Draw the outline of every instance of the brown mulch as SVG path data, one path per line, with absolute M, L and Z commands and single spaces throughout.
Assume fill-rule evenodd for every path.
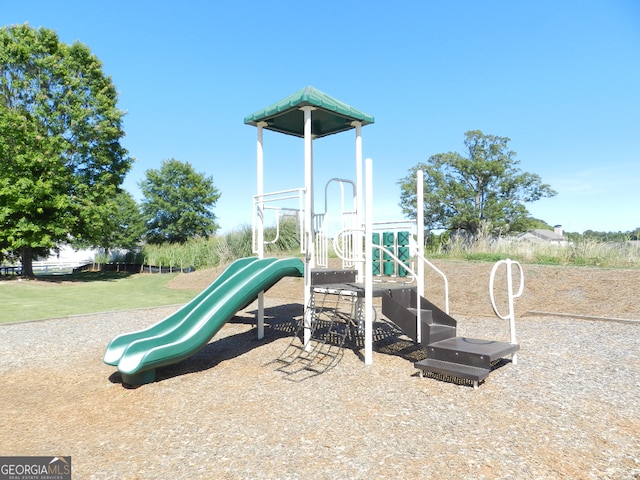
M 258 342 L 254 333 L 255 303 L 229 321 L 205 348 L 180 364 L 159 368 L 157 382 L 134 389 L 123 388 L 115 368 L 101 363 L 105 346 L 115 335 L 145 327 L 169 315 L 175 306 L 0 326 L 0 455 L 72 455 L 73 479 L 396 479 L 401 478 L 640 479 L 640 324 L 583 319 L 583 317 L 607 317 L 640 320 L 636 294 L 640 281 L 640 271 L 525 265 L 525 291 L 515 304 L 521 348 L 518 364 L 500 365 L 478 389 L 417 376 L 412 361 L 417 349 L 383 320 L 375 324 L 374 365 L 364 366 L 362 344 L 356 339 L 343 350 L 336 365 L 322 374 L 289 370 L 277 361 L 293 340 L 291 321 L 300 314 L 302 291 L 301 279 L 284 279 L 266 294 L 266 337 Z M 493 339 L 505 335 L 505 323 L 496 319 L 489 304 L 488 287 L 491 263 L 437 262 L 450 280 L 451 309 L 464 335 Z M 172 283 L 175 288 L 204 288 L 217 274 L 216 270 L 179 275 Z M 437 302 L 443 291 L 434 277 L 425 291 Z M 538 312 L 562 313 L 568 316 L 552 316 Z

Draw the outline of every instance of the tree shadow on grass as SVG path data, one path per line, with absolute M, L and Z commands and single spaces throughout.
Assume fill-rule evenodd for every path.
M 136 274 L 125 272 L 76 272 L 78 273 L 60 274 L 56 274 L 38 275 L 31 281 L 53 283 L 78 283 L 101 282 L 106 282 L 115 281 L 130 277 Z
M 265 308 L 265 337 L 258 341 L 255 329 L 218 339 L 214 336 L 212 341 L 186 359 L 174 364 L 156 368 L 156 382 L 192 373 L 208 370 L 215 367 L 221 363 L 238 357 L 256 348 L 291 335 L 295 332 L 295 313 L 302 310 L 302 306 L 298 304 L 286 304 L 280 306 Z M 239 324 L 248 324 L 255 325 L 255 316 L 250 317 L 242 314 L 233 317 L 226 323 Z M 122 383 L 122 377 L 117 370 L 108 379 L 113 383 Z M 124 388 L 138 388 L 128 386 L 123 383 Z

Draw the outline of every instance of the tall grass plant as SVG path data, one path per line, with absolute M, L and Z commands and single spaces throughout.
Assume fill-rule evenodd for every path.
M 199 238 L 191 239 L 184 243 L 147 244 L 137 256 L 139 263 L 180 269 L 189 267 L 204 268 L 227 264 L 236 259 L 253 255 L 253 243 L 252 226 L 245 225 L 223 235 L 206 238 Z M 300 243 L 295 221 L 283 221 L 278 228 L 272 227 L 265 229 L 265 240 L 269 242 L 265 247 L 265 253 L 272 255 L 296 255 L 299 250 Z
M 554 244 L 547 242 L 518 241 L 506 239 L 496 240 L 487 236 L 481 236 L 475 241 L 471 242 L 460 239 L 451 239 L 446 243 L 431 248 L 430 253 L 432 257 L 460 260 L 471 260 L 494 261 L 509 258 L 525 263 L 563 265 L 589 266 L 611 268 L 640 268 L 640 245 L 636 242 L 604 242 L 586 238 L 562 244 Z
M 510 258 L 525 263 L 590 266 L 610 268 L 640 268 L 640 241 L 605 241 L 584 237 L 570 241 L 562 245 L 545 242 L 517 241 L 506 236 L 498 240 L 488 233 L 481 235 L 473 241 L 460 237 L 447 238 L 446 242 L 427 247 L 427 254 L 432 258 L 459 260 L 495 261 Z M 252 229 L 251 225 L 245 225 L 223 235 L 193 239 L 181 244 L 147 244 L 139 251 L 122 256 L 112 255 L 110 260 L 100 260 L 105 262 L 138 263 L 180 269 L 194 267 L 198 269 L 225 265 L 238 258 L 254 255 Z M 278 227 L 265 228 L 265 254 L 277 256 L 282 255 L 294 256 L 300 254 L 300 240 L 297 224 L 294 220 L 284 221 Z

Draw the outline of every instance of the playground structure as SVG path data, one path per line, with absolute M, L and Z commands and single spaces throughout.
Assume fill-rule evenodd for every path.
M 124 384 L 138 385 L 154 381 L 158 367 L 179 362 L 202 348 L 234 314 L 257 299 L 256 325 L 258 339 L 264 338 L 264 292 L 285 276 L 304 276 L 304 314 L 299 325 L 301 344 L 294 346 L 298 333 L 293 337 L 291 345 L 279 360 L 289 366 L 302 357 L 306 369 L 315 364 L 326 370 L 335 364 L 346 338 L 355 335 L 363 336 L 365 365 L 373 364 L 374 297 L 381 297 L 383 315 L 414 341 L 427 349 L 427 358 L 413 364 L 420 372 L 473 382 L 474 388 L 488 376 L 495 362 L 510 355 L 515 364 L 519 347 L 516 340 L 513 301 L 522 293 L 524 282 L 520 265 L 509 260 L 498 262 L 492 271 L 490 281 L 491 301 L 497 316 L 509 320 L 511 333 L 509 342 L 456 337 L 456 320 L 449 316 L 448 285 L 446 276 L 424 257 L 423 182 L 422 171 L 417 174 L 417 219 L 373 223 L 372 159 L 367 158 L 362 169 L 362 127 L 373 123 L 375 118 L 308 86 L 290 96 L 245 118 L 245 124 L 257 127 L 257 192 L 253 200 L 253 250 L 256 257 L 240 259 L 233 263 L 203 292 L 174 314 L 147 329 L 118 336 L 107 347 L 103 362 L 118 367 Z M 303 138 L 304 142 L 304 186 L 270 193 L 264 191 L 264 129 Z M 316 213 L 314 197 L 313 142 L 321 137 L 355 129 L 355 181 L 337 177 L 329 179 L 325 185 L 324 210 Z M 302 258 L 275 259 L 264 257 L 265 245 L 277 240 L 281 220 L 287 216 L 296 220 Z M 431 267 L 442 277 L 445 287 L 444 309 L 425 299 L 424 268 Z M 493 294 L 493 281 L 498 268 L 503 262 L 507 268 L 509 313 L 505 316 L 498 313 Z M 336 215 L 328 209 L 328 191 L 335 183 L 340 187 L 340 212 Z M 276 213 L 276 239 L 265 239 L 265 215 L 269 210 Z M 342 269 L 328 269 L 330 246 L 342 261 Z M 519 292 L 513 293 L 512 268 L 515 264 L 520 274 Z M 334 215 L 340 225 L 337 232 L 330 231 Z M 326 350 L 316 349 L 319 337 Z M 382 282 L 385 278 L 394 278 L 394 283 Z
M 412 221 L 373 223 L 372 159 L 366 158 L 363 182 L 362 127 L 374 123 L 374 118 L 311 87 L 307 87 L 245 118 L 245 123 L 257 127 L 257 193 L 254 197 L 254 254 L 263 259 L 265 212 L 270 209 L 277 211 L 277 222 L 285 215 L 294 217 L 299 225 L 301 252 L 304 256 L 304 285 L 303 350 L 309 350 L 320 312 L 326 308 L 317 308 L 316 295 L 335 295 L 339 298 L 351 297 L 353 302 L 351 322 L 364 337 L 364 363 L 373 363 L 373 297 L 381 297 L 383 314 L 416 342 L 427 348 L 428 358 L 414 364 L 419 371 L 472 381 L 475 387 L 486 378 L 497 361 L 510 355 L 514 364 L 519 346 L 516 341 L 513 299 L 521 294 L 524 284 L 521 266 L 515 262 L 507 261 L 509 297 L 509 316 L 503 317 L 497 312 L 493 294 L 493 280 L 500 263 L 495 266 L 490 279 L 491 302 L 499 317 L 509 319 L 511 332 L 509 343 L 456 337 L 456 321 L 449 316 L 448 287 L 446 276 L 424 257 L 423 176 L 419 170 L 417 177 L 417 219 Z M 284 191 L 264 193 L 264 129 L 303 138 L 304 144 L 304 186 Z M 342 178 L 331 178 L 325 185 L 324 211 L 316 213 L 313 159 L 313 142 L 322 137 L 355 129 L 355 182 Z M 329 233 L 328 190 L 331 183 L 338 183 L 341 189 L 340 212 L 341 229 L 333 237 L 333 250 L 343 261 L 342 270 L 328 270 Z M 432 268 L 442 277 L 445 284 L 444 311 L 424 298 L 424 266 Z M 259 293 L 257 314 L 258 338 L 264 335 L 264 311 L 263 296 Z M 513 295 L 511 276 L 514 263 L 520 271 L 520 290 Z M 409 286 L 409 281 L 392 284 L 374 282 L 374 276 L 411 280 L 416 286 Z M 351 187 L 351 208 L 345 208 L 345 187 Z M 342 342 L 347 333 L 340 335 Z

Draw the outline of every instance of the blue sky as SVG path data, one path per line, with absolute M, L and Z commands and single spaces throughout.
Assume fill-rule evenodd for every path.
M 309 85 L 376 117 L 376 123 L 363 128 L 363 153 L 374 160 L 374 220 L 401 219 L 398 182 L 411 167 L 437 153 L 462 150 L 465 131 L 479 129 L 485 133 L 509 137 L 522 170 L 539 174 L 559 195 L 527 205 L 530 213 L 552 225 L 561 223 L 567 231 L 627 231 L 640 227 L 640 1 L 615 0 L 359 1 L 290 2 L 280 1 L 69 1 L 0 0 L 0 25 L 23 23 L 55 29 L 63 42 L 81 41 L 98 56 L 120 92 L 119 107 L 126 111 L 124 145 L 136 161 L 123 186 L 139 199 L 138 184 L 148 169 L 159 167 L 163 159 L 173 158 L 193 164 L 196 170 L 212 177 L 222 195 L 214 211 L 224 232 L 251 222 L 251 201 L 256 189 L 256 129 L 243 124 L 244 117 Z M 265 191 L 303 187 L 303 144 L 301 139 L 265 131 Z M 315 187 L 321 193 L 328 178 L 355 178 L 354 133 L 347 132 L 314 141 Z

